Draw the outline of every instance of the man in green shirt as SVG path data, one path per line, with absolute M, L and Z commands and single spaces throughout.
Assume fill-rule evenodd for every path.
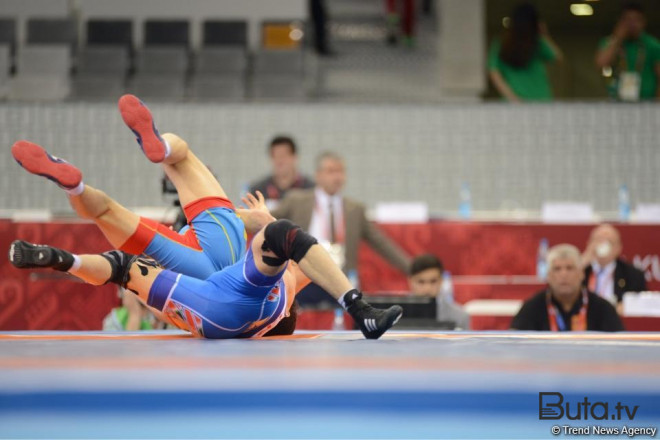
M 596 65 L 602 69 L 611 69 L 613 79 L 610 90 L 612 95 L 626 101 L 632 101 L 656 99 L 660 98 L 659 80 L 660 76 L 660 41 L 645 33 L 646 21 L 643 8 L 639 3 L 629 2 L 624 5 L 621 16 L 615 27 L 612 35 L 602 40 L 596 56 Z

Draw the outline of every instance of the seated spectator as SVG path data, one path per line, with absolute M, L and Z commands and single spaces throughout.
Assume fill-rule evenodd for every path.
M 469 330 L 470 326 L 470 317 L 461 307 L 450 301 L 441 294 L 441 287 L 443 280 L 444 267 L 441 261 L 433 255 L 429 254 L 417 256 L 413 259 L 408 280 L 411 293 L 413 295 L 432 297 L 436 299 L 437 314 L 436 316 L 438 321 L 448 323 L 453 322 L 455 328 L 460 329 Z
M 297 168 L 298 164 L 297 148 L 295 142 L 292 138 L 285 136 L 278 136 L 273 138 L 269 146 L 269 152 L 272 168 L 272 174 L 257 182 L 253 183 L 250 187 L 249 191 L 254 194 L 258 190 L 263 194 L 267 201 L 269 208 L 273 209 L 289 190 L 294 188 L 305 189 L 314 187 L 314 182 L 307 177 L 299 173 Z
M 585 275 L 584 284 L 590 291 L 594 292 L 620 309 L 622 304 L 622 299 L 625 292 L 638 292 L 646 290 L 646 281 L 643 272 L 620 258 L 622 247 L 620 234 L 612 225 L 604 224 L 597 227 L 592 231 L 583 256 L 583 263 L 585 267 Z
M 154 316 L 138 299 L 136 295 L 132 293 L 120 288 L 119 293 L 122 299 L 122 306 L 113 309 L 103 320 L 103 331 L 128 331 L 151 330 L 157 326 L 158 321 Z M 159 328 L 163 328 L 163 325 L 158 325 Z
M 575 246 L 567 244 L 561 244 L 550 248 L 547 258 L 548 271 L 547 280 L 548 284 L 547 288 L 536 294 L 524 303 L 522 307 L 511 323 L 511 328 L 516 330 L 557 331 L 623 331 L 624 327 L 614 307 L 608 302 L 599 296 L 587 290 L 582 284 L 584 277 L 584 273 L 582 269 L 580 252 Z
M 660 41 L 645 32 L 646 22 L 643 7 L 637 2 L 627 2 L 624 6 L 620 17 L 611 36 L 604 38 L 601 42 L 595 58 L 597 66 L 603 69 L 611 69 L 612 81 L 610 85 L 610 96 L 628 101 L 656 99 L 660 98 Z
M 512 15 L 503 39 L 494 41 L 489 52 L 489 75 L 495 87 L 504 99 L 511 102 L 517 102 L 529 100 L 540 101 L 548 101 L 552 99 L 552 92 L 545 65 L 547 63 L 561 60 L 563 55 L 551 38 L 544 23 L 540 23 L 537 9 L 527 2 L 517 6 Z

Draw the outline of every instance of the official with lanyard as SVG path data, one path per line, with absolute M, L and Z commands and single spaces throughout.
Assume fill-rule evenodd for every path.
M 597 66 L 601 68 L 604 76 L 610 78 L 609 85 L 609 91 L 611 96 L 622 101 L 635 102 L 642 100 L 660 99 L 660 40 L 645 32 L 646 26 L 646 19 L 643 6 L 638 2 L 629 0 L 624 3 L 620 17 L 611 35 L 601 40 L 595 59 Z
M 627 54 L 621 46 L 619 53 L 618 73 L 615 76 L 617 95 L 621 101 L 635 102 L 641 100 L 642 72 L 645 64 L 646 56 L 646 48 L 639 39 L 635 42 L 629 44 L 637 46 L 636 59 L 632 70 L 629 65 Z
M 552 300 L 552 295 L 549 289 L 546 292 L 546 304 L 548 316 L 548 320 L 550 325 L 550 330 L 554 332 L 561 331 L 587 331 L 587 313 L 589 301 L 589 297 L 586 288 L 583 288 L 581 294 L 581 306 L 577 302 L 568 313 L 565 313 L 557 303 Z M 572 313 L 578 305 L 580 310 L 576 313 Z M 570 327 L 568 324 L 570 321 Z
M 589 291 L 582 285 L 584 277 L 581 260 L 581 253 L 575 246 L 568 244 L 561 244 L 552 247 L 549 251 L 547 257 L 548 271 L 547 280 L 548 286 L 527 300 L 513 319 L 511 325 L 511 329 L 533 331 L 550 331 L 554 332 L 575 331 L 623 331 L 624 327 L 614 307 L 608 301 Z

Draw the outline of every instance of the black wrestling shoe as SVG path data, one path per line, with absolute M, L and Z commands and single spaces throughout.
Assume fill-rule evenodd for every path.
M 346 309 L 353 318 L 366 338 L 369 339 L 377 339 L 395 324 L 402 318 L 403 310 L 400 306 L 396 305 L 385 310 L 375 308 L 362 299 L 362 293 L 355 290 L 346 294 L 344 298 Z
M 51 246 L 35 244 L 20 240 L 16 240 L 10 245 L 9 254 L 9 260 L 16 268 L 50 268 L 61 271 L 67 271 L 73 265 L 74 259 L 72 254 L 66 251 Z

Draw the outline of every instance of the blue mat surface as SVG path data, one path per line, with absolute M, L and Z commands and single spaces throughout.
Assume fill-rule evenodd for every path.
M 546 334 L 497 332 L 481 333 L 415 333 L 393 332 L 380 341 L 365 341 L 355 332 L 300 333 L 297 338 L 217 341 L 193 339 L 180 332 L 145 332 L 133 334 L 114 334 L 86 332 L 0 332 L 0 438 L 416 438 L 573 438 L 563 432 L 554 437 L 552 426 L 591 427 L 660 427 L 660 333 L 606 335 L 594 333 L 554 336 Z M 539 420 L 541 392 L 561 393 L 566 414 L 559 420 Z M 578 420 L 570 420 L 586 397 L 591 406 Z M 547 395 L 548 402 L 556 402 L 556 395 Z

